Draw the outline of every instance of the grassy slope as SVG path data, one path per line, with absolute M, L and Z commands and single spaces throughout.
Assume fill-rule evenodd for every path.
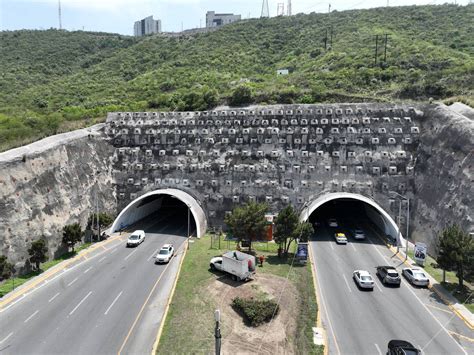
M 178 109 L 183 110 L 205 109 L 226 102 L 236 87 L 243 82 L 252 89 L 254 102 L 269 103 L 356 101 L 383 101 L 405 99 L 445 98 L 457 95 L 472 99 L 474 87 L 474 6 L 443 5 L 382 8 L 253 20 L 230 25 L 216 32 L 185 38 L 154 37 L 137 40 L 122 36 L 81 32 L 47 31 L 0 32 L 1 50 L 0 67 L 5 69 L 0 77 L 0 137 L 6 147 L 25 138 L 69 128 L 65 122 L 103 117 L 110 110 Z M 374 35 L 390 33 L 386 64 L 374 66 Z M 323 45 L 326 29 L 333 27 L 333 50 L 325 50 Z M 290 68 L 291 74 L 285 77 L 275 76 L 277 68 Z M 379 62 L 384 57 L 380 51 Z
M 206 287 L 213 279 L 213 275 L 209 270 L 209 259 L 228 250 L 235 249 L 235 243 L 221 241 L 221 249 L 210 249 L 210 238 L 207 236 L 192 243 L 184 261 L 173 299 L 170 305 L 169 311 L 159 345 L 157 353 L 207 353 L 211 351 L 214 343 L 213 332 L 214 320 L 213 315 L 216 305 L 205 294 Z M 283 277 L 289 277 L 290 281 L 294 283 L 300 294 L 301 309 L 306 311 L 298 314 L 297 322 L 297 339 L 288 339 L 294 344 L 298 354 L 323 354 L 323 348 L 312 346 L 312 327 L 316 325 L 317 308 L 310 266 L 290 268 L 290 262 L 283 261 L 275 255 L 277 246 L 271 243 L 254 243 L 252 247 L 258 250 L 258 255 L 266 255 L 266 260 L 263 268 L 258 267 L 258 272 L 269 273 Z

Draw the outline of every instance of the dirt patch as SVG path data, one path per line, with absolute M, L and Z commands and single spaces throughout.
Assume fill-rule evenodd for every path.
M 296 316 L 299 312 L 298 305 L 298 293 L 296 287 L 289 281 L 282 277 L 266 274 L 258 274 L 254 280 L 244 283 L 235 282 L 226 276 L 217 276 L 209 285 L 206 291 L 208 296 L 211 297 L 221 312 L 222 350 L 223 354 L 288 354 L 295 353 L 294 345 L 291 340 L 296 338 Z M 231 306 L 232 300 L 236 297 L 247 298 L 251 297 L 260 298 L 263 294 L 279 303 L 281 312 L 269 323 L 265 323 L 257 327 L 250 327 L 245 324 L 243 319 Z

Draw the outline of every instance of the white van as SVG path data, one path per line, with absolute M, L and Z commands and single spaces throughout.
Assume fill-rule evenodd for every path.
M 127 241 L 127 247 L 132 246 L 137 246 L 142 243 L 145 239 L 145 232 L 142 230 L 136 230 L 130 235 Z

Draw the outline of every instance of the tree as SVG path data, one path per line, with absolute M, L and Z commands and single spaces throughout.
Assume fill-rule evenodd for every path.
M 296 212 L 291 204 L 287 206 L 280 212 L 275 220 L 275 225 L 274 240 L 279 244 L 282 249 L 286 251 L 288 250 L 287 246 L 288 240 L 293 234 L 297 226 L 299 221 Z
M 251 202 L 243 206 L 235 208 L 232 213 L 226 216 L 224 220 L 232 234 L 238 239 L 239 243 L 242 241 L 249 241 L 249 252 L 251 249 L 252 240 L 262 239 L 265 235 L 267 223 L 265 216 L 268 206 L 266 203 L 259 203 Z
M 40 264 L 41 262 L 45 262 L 47 259 L 48 248 L 46 244 L 45 240 L 41 239 L 38 240 L 33 242 L 28 250 L 28 252 L 30 256 L 29 261 L 35 265 L 36 270 L 40 270 Z
M 278 215 L 275 221 L 275 229 L 274 240 L 277 242 L 287 255 L 292 242 L 298 239 L 303 242 L 307 242 L 314 231 L 312 225 L 306 222 L 300 222 L 297 214 L 292 205 L 287 205 Z
M 466 275 L 472 275 L 474 272 L 474 239 L 469 234 L 465 232 L 457 225 L 451 225 L 444 230 L 438 240 L 437 250 L 438 252 L 437 262 L 440 267 L 446 270 L 451 270 L 455 271 L 459 281 L 459 288 L 463 288 L 463 282 Z
M 62 238 L 63 243 L 67 245 L 68 248 L 72 248 L 73 253 L 74 251 L 74 245 L 82 239 L 83 232 L 79 224 L 75 223 L 70 225 L 66 225 L 63 229 L 63 240 Z
M 229 99 L 229 104 L 232 106 L 239 106 L 251 103 L 253 99 L 251 89 L 247 86 L 241 85 L 243 86 L 238 86 L 232 93 L 230 98 Z
M 11 276 L 14 271 L 14 267 L 10 262 L 9 264 L 8 260 L 6 256 L 0 256 L 0 281 L 2 281 L 11 277 Z
M 86 229 L 91 229 L 96 227 L 97 225 L 97 219 L 99 220 L 99 224 L 100 228 L 103 228 L 108 226 L 113 223 L 114 219 L 113 217 L 105 212 L 102 212 L 98 214 L 97 213 L 93 213 L 89 216 Z M 91 224 L 93 223 L 94 225 Z

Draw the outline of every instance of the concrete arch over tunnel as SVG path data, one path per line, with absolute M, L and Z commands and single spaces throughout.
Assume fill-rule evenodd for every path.
M 343 192 L 338 192 L 334 193 L 327 193 L 320 196 L 308 205 L 304 207 L 300 214 L 300 221 L 308 221 L 311 215 L 320 207 L 329 202 L 336 200 L 352 200 L 364 202 L 365 210 L 368 217 L 386 234 L 396 237 L 399 246 L 404 247 L 406 246 L 406 242 L 396 223 L 388 213 L 376 202 L 371 198 L 358 194 Z M 372 208 L 367 208 L 368 205 Z
M 148 216 L 160 208 L 162 199 L 156 198 L 158 196 L 170 196 L 175 198 L 183 203 L 188 207 L 196 225 L 196 236 L 199 238 L 204 235 L 207 229 L 207 218 L 203 209 L 197 200 L 191 195 L 184 191 L 176 189 L 161 189 L 146 193 L 133 201 L 123 209 L 115 220 L 111 228 L 111 232 L 116 232 L 127 226 L 130 226 Z M 146 203 L 148 198 L 150 202 Z

